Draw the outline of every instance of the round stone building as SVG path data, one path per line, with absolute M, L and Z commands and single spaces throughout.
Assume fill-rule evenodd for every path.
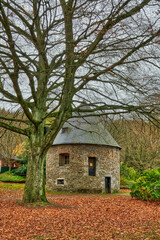
M 101 193 L 104 192 L 108 193 L 117 192 L 120 190 L 120 147 L 109 133 L 100 122 L 98 118 L 89 117 L 85 118 L 75 118 L 68 121 L 59 132 L 52 146 L 48 151 L 46 165 L 46 185 L 48 190 L 75 192 L 97 192 Z

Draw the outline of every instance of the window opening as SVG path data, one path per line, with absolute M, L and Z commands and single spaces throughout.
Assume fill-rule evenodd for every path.
M 62 133 L 68 133 L 69 129 L 68 127 L 63 127 L 62 129 Z
M 57 185 L 64 185 L 64 179 L 57 179 Z
M 89 176 L 96 176 L 96 158 L 94 157 L 89 157 L 88 160 L 88 165 L 89 163 L 88 170 Z
M 59 154 L 59 166 L 62 166 L 70 164 L 69 163 L 69 153 L 62 153 L 64 154 Z

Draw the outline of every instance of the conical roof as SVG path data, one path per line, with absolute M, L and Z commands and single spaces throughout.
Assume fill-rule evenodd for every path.
M 100 145 L 113 146 L 119 148 L 121 148 L 108 131 L 102 124 L 99 117 L 82 117 L 80 118 L 73 118 L 66 122 L 58 134 L 53 143 L 53 145 L 72 144 L 91 144 Z

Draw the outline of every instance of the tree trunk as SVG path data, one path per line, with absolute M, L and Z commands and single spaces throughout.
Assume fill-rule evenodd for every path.
M 11 165 L 12 165 L 11 161 L 9 161 L 9 176 L 11 173 Z
M 29 140 L 30 152 L 27 167 L 27 174 L 25 187 L 24 191 L 23 202 L 25 203 L 44 202 L 48 202 L 46 197 L 45 190 L 45 179 L 44 166 L 46 158 L 46 155 L 50 145 L 51 145 L 56 135 L 62 126 L 64 122 L 64 121 L 61 120 L 59 124 L 59 117 L 56 123 L 55 121 L 55 127 L 54 131 L 52 128 L 52 134 L 49 135 L 48 139 L 46 138 L 46 134 L 44 130 L 45 123 L 43 122 L 36 127 L 35 126 L 31 126 Z M 39 113 L 37 113 L 37 119 L 41 119 L 43 114 Z M 63 117 L 65 119 L 66 119 L 64 115 Z M 61 115 L 63 112 L 62 110 Z
M 34 141 L 30 142 L 30 146 L 31 152 L 28 160 L 27 171 L 27 175 L 25 187 L 24 191 L 23 202 L 27 203 L 40 202 L 47 202 L 47 199 L 45 193 L 45 183 L 44 168 L 44 164 L 46 156 L 42 149 L 42 142 L 38 141 L 41 139 L 38 137 L 36 138 L 35 134 L 34 137 Z

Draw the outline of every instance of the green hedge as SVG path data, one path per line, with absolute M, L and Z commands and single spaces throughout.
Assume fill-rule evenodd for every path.
M 0 181 L 5 182 L 25 182 L 26 178 L 24 177 L 15 175 L 11 173 L 10 175 L 9 172 L 6 172 L 0 175 Z
M 145 171 L 136 181 L 136 182 L 130 185 L 131 192 L 131 196 L 136 198 L 138 199 L 150 201 L 154 200 L 155 201 L 160 201 L 160 168 L 152 170 L 148 171 Z
M 9 171 L 9 167 L 1 167 L 1 173 L 8 172 Z M 16 170 L 16 167 L 11 167 L 12 172 L 15 168 Z
M 27 169 L 27 165 L 25 165 L 27 164 L 23 165 L 13 170 L 12 173 L 15 175 L 22 176 L 26 176 Z

